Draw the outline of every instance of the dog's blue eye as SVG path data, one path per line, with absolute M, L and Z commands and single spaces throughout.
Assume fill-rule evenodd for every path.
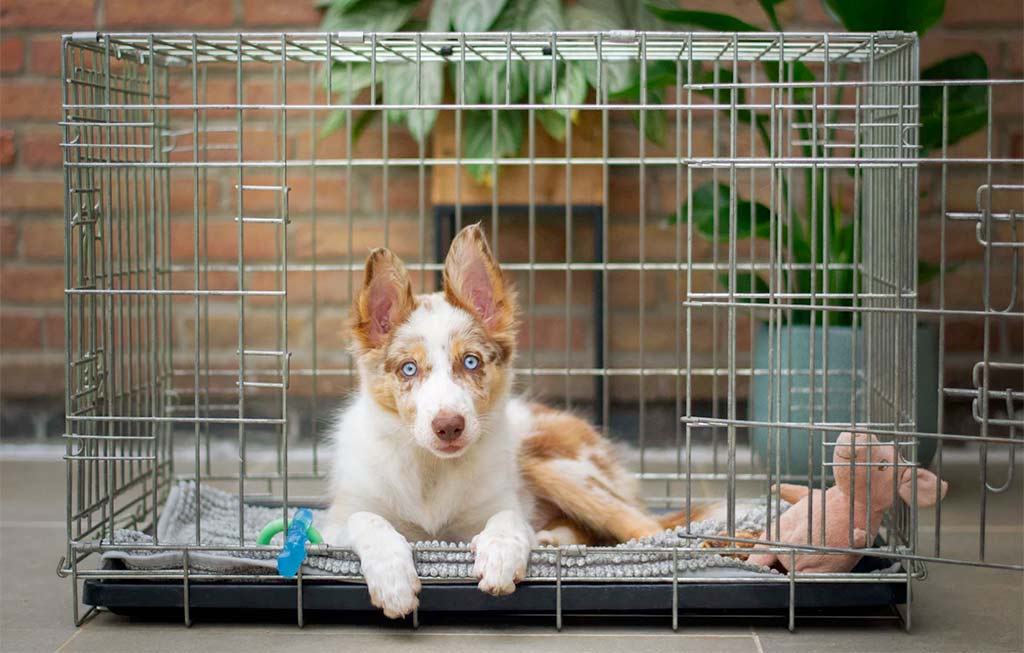
M 416 375 L 418 370 L 417 366 L 414 362 L 410 361 L 403 364 L 401 368 L 402 374 L 407 377 L 412 377 Z
M 480 361 L 477 356 L 473 355 L 467 355 L 464 359 L 464 365 L 466 369 L 470 370 L 474 370 L 478 368 L 480 364 Z

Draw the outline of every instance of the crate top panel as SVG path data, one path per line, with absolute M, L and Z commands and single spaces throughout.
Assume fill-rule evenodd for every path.
M 493 62 L 569 60 L 584 61 L 621 61 L 640 60 L 748 62 L 752 61 L 859 62 L 875 60 L 900 49 L 916 47 L 917 35 L 900 32 L 868 33 L 714 33 L 613 31 L 603 32 L 489 33 L 375 33 L 353 32 L 315 33 L 108 33 L 84 32 L 65 35 L 65 43 L 120 58 L 131 57 L 143 62 L 151 53 L 158 64 L 187 65 L 195 62 L 261 62 L 279 64 L 284 61 L 315 63 L 328 61 L 357 62 L 489 61 Z

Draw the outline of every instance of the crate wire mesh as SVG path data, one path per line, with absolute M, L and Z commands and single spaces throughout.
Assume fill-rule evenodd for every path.
M 153 543 L 151 548 L 184 551 L 184 569 L 149 573 L 96 567 L 118 527 L 153 527 L 171 485 L 182 478 L 232 489 L 241 497 L 281 501 L 282 511 L 321 495 L 324 462 L 314 430 L 352 384 L 353 366 L 338 333 L 368 246 L 398 246 L 420 290 L 431 290 L 441 265 L 430 243 L 443 241 L 433 206 L 450 203 L 456 227 L 482 217 L 505 271 L 521 285 L 524 335 L 518 372 L 523 390 L 579 409 L 636 447 L 635 465 L 651 505 L 688 509 L 707 495 L 726 497 L 729 540 L 737 544 L 736 505 L 783 479 L 825 488 L 830 437 L 808 447 L 808 469 L 794 472 L 783 455 L 796 441 L 858 428 L 897 442 L 906 465 L 917 465 L 919 446 L 935 442 L 941 477 L 944 445 L 965 443 L 979 452 L 978 555 L 944 555 L 942 505 L 926 510 L 897 502 L 885 525 L 886 544 L 874 553 L 903 562 L 901 570 L 875 575 L 875 581 L 909 584 L 925 575 L 924 561 L 945 561 L 1022 570 L 1021 561 L 993 559 L 986 549 L 986 506 L 1010 487 L 1024 423 L 1022 249 L 1024 161 L 1004 148 L 995 106 L 1021 92 L 1022 80 L 920 81 L 917 38 L 907 34 L 709 34 L 612 32 L 520 34 L 71 34 L 63 39 L 66 279 L 67 555 L 58 572 L 72 577 L 76 624 L 92 613 L 79 614 L 79 582 L 89 579 L 172 579 L 182 583 L 188 623 L 190 583 L 232 578 L 189 569 L 188 551 L 204 550 L 201 513 L 192 545 Z M 437 112 L 451 124 L 452 149 L 403 140 L 385 127 L 359 141 L 357 117 L 396 111 Z M 938 324 L 938 435 L 918 430 L 918 320 Z M 950 96 L 966 85 L 984 92 L 985 154 L 958 154 L 948 135 Z M 422 74 L 409 103 L 386 103 L 389 66 L 448 64 L 455 88 L 438 103 L 425 102 Z M 919 181 L 923 175 L 938 188 L 928 229 L 938 234 L 938 290 L 924 307 L 918 281 Z M 982 255 L 982 281 L 976 304 L 949 306 L 945 289 L 967 237 Z M 967 375 L 945 372 L 951 334 L 980 327 L 983 343 Z M 494 117 L 491 155 L 468 159 L 461 150 L 465 121 L 476 110 Z M 580 103 L 555 95 L 558 73 L 590 65 L 597 90 Z M 528 137 L 516 154 L 499 154 L 497 116 L 504 111 L 525 113 Z M 639 63 L 639 102 L 610 99 L 609 71 L 625 62 Z M 694 194 L 707 181 L 728 189 L 714 200 L 710 240 L 695 229 Z M 793 625 L 797 584 L 862 581 L 856 574 L 791 574 L 756 580 L 790 585 L 789 624 Z M 649 121 L 666 118 L 673 138 L 661 146 L 636 135 L 628 148 L 617 125 L 632 113 L 643 135 Z M 331 88 L 345 78 L 322 74 L 328 61 L 344 76 L 367 62 L 376 85 L 355 97 Z M 493 102 L 466 102 L 466 68 L 492 65 Z M 677 78 L 671 94 L 657 102 L 648 93 L 647 63 L 668 62 Z M 551 109 L 564 116 L 565 140 L 545 149 L 535 116 Z M 793 251 L 800 193 L 809 197 L 809 258 Z M 829 359 L 843 326 L 854 330 L 846 367 Z M 944 401 L 970 401 L 973 420 L 955 424 L 944 415 Z M 918 136 L 927 119 L 943 133 L 939 151 L 923 152 Z M 511 66 L 528 69 L 526 100 L 511 103 Z M 920 116 L 920 94 L 941 92 L 941 116 Z M 830 238 L 853 237 L 850 260 L 831 260 Z M 491 187 L 475 191 L 467 167 L 490 166 Z M 808 327 L 810 358 L 793 362 L 794 336 Z M 542 66 L 551 73 L 551 101 L 543 101 L 534 80 Z M 990 482 L 989 459 L 1008 464 L 1005 483 Z M 333 115 L 341 118 L 341 132 L 323 140 L 318 132 Z M 794 78 L 795 61 L 812 68 L 819 82 Z M 778 529 L 779 503 L 766 498 L 770 529 Z M 765 61 L 790 73 L 786 80 L 765 77 Z M 765 407 L 762 419 L 746 411 L 746 396 Z M 768 207 L 767 223 L 758 224 L 753 197 Z M 594 221 L 580 220 L 584 205 L 600 205 Z M 668 406 L 669 426 L 655 418 L 653 405 Z M 760 428 L 768 450 L 747 444 Z M 303 620 L 301 574 L 297 585 L 298 620 Z M 518 204 L 526 217 L 507 218 L 510 203 Z M 671 577 L 649 580 L 680 585 L 678 566 Z M 558 345 L 544 346 L 542 335 L 554 331 Z M 809 549 L 778 546 L 785 556 Z M 664 220 L 681 207 L 686 219 Z

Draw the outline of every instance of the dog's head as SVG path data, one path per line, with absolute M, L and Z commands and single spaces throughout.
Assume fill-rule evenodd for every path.
M 458 457 L 487 432 L 489 416 L 506 399 L 511 381 L 515 342 L 515 301 L 513 289 L 507 285 L 478 224 L 464 228 L 454 239 L 444 264 L 444 293 L 414 296 L 410 280 L 402 261 L 386 248 L 372 251 L 366 263 L 364 282 L 353 305 L 352 330 L 354 351 L 359 361 L 361 385 L 382 408 L 398 416 L 417 444 L 440 458 Z

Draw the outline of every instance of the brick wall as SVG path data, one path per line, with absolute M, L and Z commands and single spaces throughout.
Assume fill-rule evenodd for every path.
M 135 0 L 23 0 L 5 3 L 0 11 L 0 174 L 0 310 L 0 367 L 3 399 L 54 397 L 63 393 L 63 253 L 61 218 L 64 198 L 57 122 L 60 117 L 60 33 L 81 30 L 313 29 L 319 19 L 310 2 L 262 2 L 255 0 L 188 0 L 174 4 Z M 922 42 L 922 64 L 972 49 L 983 54 L 995 78 L 1022 77 L 1022 10 L 1020 0 L 1001 0 L 984 4 L 950 0 L 944 20 Z M 417 178 L 414 170 L 391 170 L 386 194 L 378 171 L 356 178 L 353 249 L 357 257 L 379 237 L 376 220 L 386 196 L 392 219 L 390 244 L 412 259 L 418 255 Z M 291 174 L 293 215 L 290 257 L 309 262 L 314 247 L 320 260 L 338 260 L 348 255 L 347 224 L 338 219 L 347 204 L 345 184 L 320 181 L 315 200 L 321 220 L 319 236 L 314 243 L 308 213 L 313 200 L 308 173 Z M 644 342 L 648 365 L 671 360 L 675 344 L 674 303 L 663 301 L 680 293 L 671 274 L 651 273 L 642 300 L 649 309 Z M 534 342 L 552 364 L 563 362 L 565 274 L 538 273 Z M 636 272 L 612 275 L 612 342 L 618 365 L 636 361 L 640 346 L 635 308 L 638 286 Z M 612 214 L 613 260 L 636 259 L 638 186 L 633 172 L 612 178 L 609 201 Z M 317 341 L 334 364 L 342 360 L 340 328 L 348 300 L 347 283 L 327 274 L 319 279 Z M 648 214 L 657 217 L 644 236 L 649 260 L 672 260 L 675 254 L 672 230 L 659 223 L 675 204 L 672 172 L 650 176 Z M 234 181 L 226 174 L 211 174 L 208 190 L 211 219 L 210 260 L 231 261 L 236 254 L 230 219 Z M 948 281 L 947 303 L 976 308 L 982 251 L 948 231 L 961 265 Z M 1024 150 L 1020 88 L 996 97 L 995 156 L 1021 157 Z M 570 362 L 588 367 L 593 346 L 588 304 L 593 275 L 574 274 Z M 192 260 L 191 176 L 172 186 L 172 258 L 186 267 Z M 291 325 L 297 347 L 307 348 L 311 334 L 310 273 L 295 273 L 289 281 L 294 297 Z M 976 325 L 965 323 L 951 333 L 950 373 L 965 378 L 982 340 Z M 937 251 L 937 178 L 925 172 L 920 181 L 926 194 L 919 236 L 924 257 L 934 259 Z M 781 20 L 791 28 L 834 29 L 816 0 L 792 0 L 781 4 Z M 234 324 L 230 306 L 211 308 L 211 345 L 227 367 L 233 366 Z M 559 219 L 537 236 L 539 259 L 559 260 L 565 247 Z M 730 10 L 752 22 L 764 24 L 755 2 L 687 1 L 692 9 Z M 969 208 L 981 179 L 977 174 L 951 180 L 949 208 Z M 995 350 L 1004 354 L 1022 351 L 1020 325 L 998 323 L 992 336 Z M 174 325 L 180 359 L 190 361 L 193 330 L 191 310 L 179 310 Z M 271 132 L 248 131 L 247 157 L 270 158 L 274 145 Z M 392 129 L 388 141 L 391 156 L 417 156 L 417 146 L 402 130 Z M 525 235 L 510 227 L 503 245 L 503 258 L 525 260 Z M 635 147 L 637 134 L 625 115 L 612 126 L 618 147 Z M 233 80 L 211 72 L 209 98 L 233 97 Z M 378 126 L 360 140 L 355 156 L 373 156 L 383 140 Z M 270 241 L 256 239 L 245 247 L 250 260 L 272 260 Z M 955 148 L 958 156 L 984 155 L 985 138 L 976 135 Z M 270 97 L 272 80 L 255 78 L 246 88 L 247 97 Z M 309 152 L 309 137 L 297 129 L 287 146 L 300 157 Z M 648 396 L 673 396 L 674 381 L 650 380 Z M 289 84 L 289 97 L 309 97 L 309 80 L 301 74 Z M 581 225 L 575 236 L 578 257 L 590 256 L 588 227 Z M 338 138 L 319 144 L 319 156 L 344 156 L 343 143 Z M 256 323 L 272 319 L 272 307 L 255 303 L 249 317 Z M 615 381 L 615 395 L 627 398 L 636 394 L 636 383 Z M 699 330 L 694 349 L 708 348 L 709 323 Z M 740 351 L 748 345 L 749 320 L 739 324 Z M 254 196 L 246 198 L 248 208 L 272 210 Z M 926 301 L 936 302 L 935 287 L 922 289 Z M 211 283 L 229 286 L 233 280 L 214 276 Z M 558 378 L 544 387 L 560 392 L 562 381 Z M 1007 199 L 1011 206 L 1021 203 L 1018 196 Z M 245 183 L 260 183 L 252 172 Z

